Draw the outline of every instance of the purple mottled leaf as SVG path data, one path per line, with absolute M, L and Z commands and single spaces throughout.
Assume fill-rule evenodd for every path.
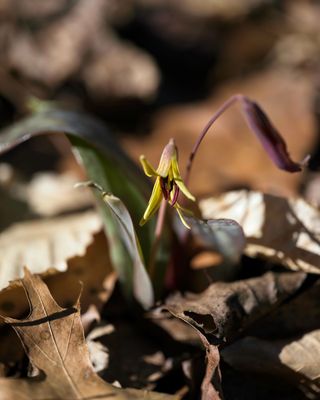
M 223 256 L 223 259 L 226 264 L 236 264 L 239 260 L 243 252 L 246 242 L 246 241 L 242 227 L 235 221 L 230 219 L 216 219 L 204 220 L 193 217 L 186 217 L 186 219 L 191 228 L 192 233 L 197 236 L 199 240 L 203 242 L 205 246 L 217 252 Z
M 273 161 L 279 168 L 289 172 L 297 172 L 301 171 L 301 165 L 295 162 L 290 158 L 285 141 L 270 121 L 267 116 L 258 104 L 245 97 L 241 97 L 241 101 L 244 113 L 248 124 L 251 129 L 257 136 L 268 154 Z

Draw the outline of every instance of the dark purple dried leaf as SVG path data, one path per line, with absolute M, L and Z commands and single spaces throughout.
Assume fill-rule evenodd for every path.
M 267 153 L 273 161 L 279 168 L 289 172 L 297 172 L 301 171 L 301 165 L 295 162 L 290 158 L 285 141 L 276 129 L 271 123 L 267 116 L 257 103 L 254 102 L 243 96 L 241 100 L 243 111 L 250 129 L 256 134 Z

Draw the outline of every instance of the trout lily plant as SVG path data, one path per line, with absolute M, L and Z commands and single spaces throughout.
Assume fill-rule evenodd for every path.
M 157 170 L 148 162 L 145 156 L 141 155 L 140 160 L 144 173 L 155 182 L 150 196 L 149 185 L 130 158 L 126 155 L 105 126 L 96 120 L 76 112 L 42 107 L 32 115 L 4 130 L 0 136 L 0 154 L 34 136 L 51 132 L 65 133 L 69 139 L 78 159 L 83 164 L 90 182 L 86 184 L 98 190 L 96 194 L 108 241 L 111 261 L 128 299 L 135 299 L 146 309 L 152 307 L 156 299 L 161 297 L 167 281 L 168 269 L 172 267 L 173 262 L 171 241 L 173 232 L 180 241 L 180 247 L 186 246 L 186 233 L 199 237 L 213 250 L 229 257 L 228 262 L 236 263 L 241 256 L 245 241 L 242 229 L 235 221 L 228 222 L 218 220 L 206 221 L 195 217 L 179 203 L 180 193 L 194 203 L 196 199 L 187 188 L 194 159 L 203 140 L 214 122 L 234 103 L 239 102 L 250 130 L 254 132 L 268 154 L 277 167 L 289 172 L 299 172 L 303 164 L 294 162 L 289 156 L 285 142 L 258 104 L 242 95 L 235 95 L 226 101 L 215 113 L 204 128 L 190 152 L 185 172 L 182 176 L 178 164 L 178 150 L 173 138 L 163 149 Z M 183 225 L 174 223 L 173 213 L 167 216 L 165 212 L 168 205 L 176 211 Z M 223 239 L 216 240 L 216 227 L 224 232 Z M 171 280 L 171 287 L 179 288 L 179 280 Z M 158 213 L 155 224 L 152 217 Z M 232 236 L 227 230 L 232 227 Z M 185 233 L 181 236 L 181 227 Z

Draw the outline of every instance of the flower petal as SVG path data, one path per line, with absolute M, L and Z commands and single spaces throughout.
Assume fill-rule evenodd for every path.
M 151 218 L 159 208 L 161 203 L 162 197 L 162 192 L 160 184 L 160 177 L 157 177 L 156 181 L 154 185 L 152 193 L 149 200 L 148 205 L 146 209 L 142 219 L 140 220 L 139 225 L 142 226 L 147 222 L 147 220 Z
M 173 139 L 170 139 L 169 143 L 166 145 L 162 153 L 159 164 L 156 173 L 164 178 L 166 178 L 167 177 L 170 169 L 172 160 L 176 155 L 177 152 L 175 144 Z
M 177 159 L 175 156 L 174 159 L 172 161 L 172 168 L 174 181 L 185 196 L 189 199 L 193 201 L 195 201 L 195 197 L 191 194 L 185 185 L 183 181 L 180 173 L 178 164 Z
M 183 224 L 187 229 L 191 229 L 187 222 L 186 221 L 182 213 L 181 208 L 177 202 L 174 206 L 174 207 L 176 210 L 180 218 L 180 219 Z
M 141 155 L 140 158 L 140 162 L 143 168 L 145 174 L 149 177 L 158 176 L 157 172 L 156 171 L 152 166 L 147 160 L 144 155 Z

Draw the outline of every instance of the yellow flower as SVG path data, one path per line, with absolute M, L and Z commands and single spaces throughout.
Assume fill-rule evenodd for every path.
M 156 171 L 147 160 L 144 155 L 140 156 L 140 161 L 145 173 L 149 177 L 156 177 L 155 183 L 153 189 L 148 205 L 140 222 L 140 226 L 144 225 L 157 211 L 159 208 L 163 198 L 173 207 L 175 208 L 183 224 L 190 229 L 182 213 L 183 210 L 187 211 L 177 203 L 178 196 L 180 191 L 190 200 L 195 201 L 195 198 L 186 187 L 183 181 L 179 170 L 177 148 L 172 138 L 165 147 L 162 153 L 160 161 Z

